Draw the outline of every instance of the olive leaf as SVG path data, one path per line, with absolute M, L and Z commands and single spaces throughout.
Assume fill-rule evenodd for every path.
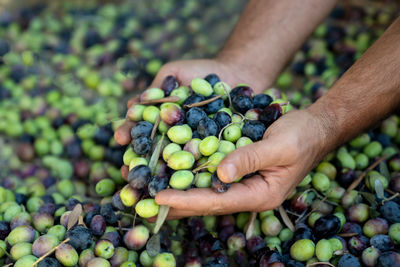
M 160 238 L 155 237 L 160 229 L 164 223 L 169 211 L 169 206 L 165 206 L 161 205 L 159 210 L 155 226 L 154 231 L 153 231 L 155 235 L 149 240 L 153 240 L 152 241 L 150 246 L 152 246 L 156 248 L 160 246 Z M 162 144 L 164 139 L 164 134 L 163 134 L 158 143 L 152 155 L 149 163 L 149 167 L 152 172 L 153 176 L 155 173 L 156 165 L 161 153 Z M 150 256 L 150 251 L 149 254 Z
M 69 216 L 68 222 L 67 224 L 67 228 L 68 230 L 78 223 L 79 219 L 80 215 L 81 216 L 83 209 L 81 204 L 77 204 L 72 211 Z
M 280 215 L 286 226 L 293 232 L 295 231 L 295 227 L 290 219 L 287 214 L 286 210 L 281 206 L 280 205 L 278 209 L 280 214 Z
M 254 234 L 255 222 L 257 216 L 257 212 L 251 212 L 251 214 L 250 218 L 246 232 L 246 238 L 247 240 L 251 238 Z
M 379 165 L 379 171 L 389 182 L 391 178 L 391 177 L 390 173 L 388 169 L 388 167 L 385 161 L 382 161 Z
M 153 176 L 155 173 L 156 166 L 161 153 L 162 144 L 164 139 L 164 134 L 162 134 L 162 135 L 156 146 L 152 155 L 149 162 L 149 167 L 152 173 Z
M 374 194 L 366 192 L 360 192 L 361 195 L 372 205 L 376 203 L 376 196 L 375 198 Z
M 376 179 L 374 183 L 376 195 L 381 199 L 385 199 L 383 186 L 381 181 L 377 179 Z
M 166 218 L 169 212 L 170 207 L 165 205 L 161 205 L 158 213 L 156 223 L 153 231 L 156 235 L 157 234 L 165 221 Z
M 154 257 L 158 255 L 161 249 L 160 244 L 160 234 L 156 233 L 158 234 L 154 234 L 148 241 L 146 245 L 146 250 L 150 257 Z
M 375 218 L 379 217 L 380 213 L 378 212 L 376 208 L 370 208 L 369 210 L 370 216 L 371 218 Z

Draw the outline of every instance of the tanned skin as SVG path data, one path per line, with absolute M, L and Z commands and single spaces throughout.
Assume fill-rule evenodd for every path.
M 400 68 L 400 19 L 397 19 L 377 41 L 366 52 L 332 87 L 327 93 L 307 109 L 288 112 L 270 126 L 261 141 L 238 149 L 226 156 L 217 169 L 220 180 L 229 183 L 249 173 L 258 171 L 258 175 L 234 184 L 226 193 L 218 194 L 207 188 L 199 188 L 183 191 L 168 189 L 157 194 L 156 199 L 157 204 L 171 206 L 169 220 L 188 216 L 228 214 L 245 211 L 264 211 L 278 207 L 309 172 L 326 154 L 386 117 L 398 108 L 400 103 L 400 76 L 398 72 Z M 163 66 L 151 86 L 158 87 L 167 75 L 175 75 L 183 85 L 188 85 L 193 78 L 202 77 L 210 73 L 216 73 L 231 86 L 244 82 L 248 84 L 258 93 L 270 86 L 288 61 L 317 26 L 329 13 L 337 1 L 306 0 L 302 1 L 282 0 L 278 1 L 252 0 L 248 4 L 231 36 L 216 58 L 172 62 Z M 116 140 L 121 144 L 128 144 L 130 140 L 130 129 L 134 123 L 126 121 L 115 133 Z M 128 170 L 126 165 L 120 170 L 125 178 Z M 132 100 L 129 105 L 136 101 Z

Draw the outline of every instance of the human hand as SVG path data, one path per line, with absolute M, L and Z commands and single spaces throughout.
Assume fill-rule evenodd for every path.
M 199 77 L 204 77 L 211 73 L 215 73 L 219 76 L 221 80 L 232 86 L 241 83 L 247 83 L 256 92 L 261 92 L 266 81 L 260 81 L 260 79 L 255 79 L 250 72 L 246 72 L 246 68 L 241 69 L 239 65 L 219 57 L 218 59 L 209 59 L 187 60 L 178 61 L 167 63 L 161 68 L 150 87 L 150 88 L 155 87 L 160 88 L 164 78 L 170 75 L 175 76 L 181 85 L 190 85 L 192 79 Z M 116 141 L 121 145 L 125 145 L 129 144 L 131 140 L 130 133 L 131 128 L 134 126 L 134 121 L 126 120 L 116 131 L 114 135 Z M 129 171 L 128 166 L 124 165 L 121 169 L 121 174 L 126 179 Z M 127 104 L 128 108 L 139 101 L 138 97 L 131 98 Z
M 211 188 L 199 188 L 182 191 L 170 189 L 163 190 L 157 194 L 155 199 L 158 204 L 170 206 L 169 219 L 175 219 L 188 216 L 229 214 L 246 211 L 254 211 L 258 212 L 273 209 L 279 206 L 293 190 L 296 186 L 320 160 L 324 155 L 323 147 L 324 137 L 324 131 L 320 122 L 313 114 L 306 110 L 292 111 L 284 115 L 272 124 L 265 133 L 263 140 L 240 148 L 225 157 L 218 167 L 218 176 L 224 183 L 232 183 L 238 178 L 250 173 L 258 171 L 257 175 L 233 184 L 226 193 L 215 193 Z

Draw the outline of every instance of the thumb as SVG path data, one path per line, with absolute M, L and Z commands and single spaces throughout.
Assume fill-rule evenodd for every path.
M 269 166 L 275 163 L 274 153 L 276 157 L 277 155 L 273 151 L 273 144 L 270 144 L 267 140 L 263 140 L 258 142 L 242 147 L 234 151 L 225 157 L 218 166 L 217 173 L 220 180 L 226 183 L 230 183 L 243 176 L 257 171 L 264 167 Z

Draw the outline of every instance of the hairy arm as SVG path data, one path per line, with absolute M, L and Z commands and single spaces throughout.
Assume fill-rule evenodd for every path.
M 276 77 L 288 61 L 313 31 L 329 13 L 338 1 L 334 0 L 323 1 L 317 0 L 304 0 L 300 1 L 286 0 L 251 0 L 246 7 L 233 32 L 216 59 L 228 64 L 236 66 L 237 71 L 245 70 L 251 73 L 251 77 L 257 81 L 260 85 L 255 88 L 258 92 L 273 83 Z M 250 85 L 252 81 L 247 81 Z
M 334 85 L 327 94 L 322 97 L 308 109 L 312 114 L 321 119 L 321 125 L 323 129 L 325 144 L 321 144 L 325 153 L 330 151 L 339 145 L 347 141 L 360 132 L 367 129 L 399 108 L 400 102 L 400 77 L 399 73 L 400 67 L 400 18 L 398 18 L 375 43 L 366 52 Z

